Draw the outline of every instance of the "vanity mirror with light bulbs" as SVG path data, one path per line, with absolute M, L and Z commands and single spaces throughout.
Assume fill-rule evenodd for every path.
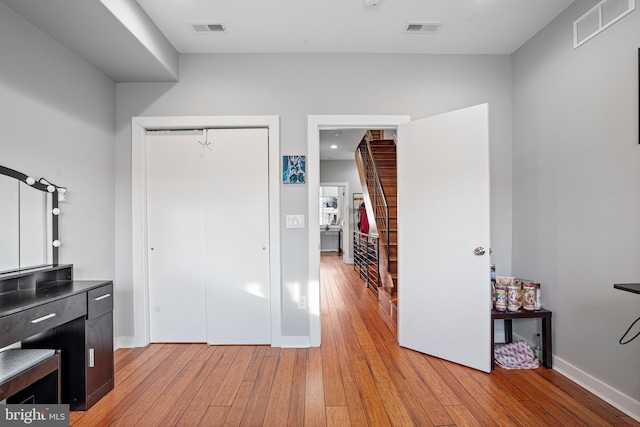
M 13 273 L 45 267 L 58 265 L 58 255 L 60 243 L 58 232 L 58 216 L 60 212 L 58 205 L 59 196 L 67 189 L 50 184 L 43 178 L 38 180 L 23 173 L 0 165 L 0 198 L 3 202 L 0 206 L 0 275 Z

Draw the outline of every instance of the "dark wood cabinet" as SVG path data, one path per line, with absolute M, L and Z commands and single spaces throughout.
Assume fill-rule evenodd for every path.
M 86 350 L 86 407 L 90 407 L 113 388 L 114 367 L 113 350 L 113 345 L 112 290 L 112 285 L 108 285 L 89 292 L 89 308 L 88 319 L 85 326 Z M 92 304 L 99 306 L 100 310 L 91 310 Z M 109 307 L 108 311 L 104 310 Z
M 31 275 L 27 273 L 0 276 L 0 348 L 20 341 L 23 348 L 48 348 L 60 350 L 62 403 L 68 403 L 71 410 L 87 410 L 114 387 L 113 331 L 113 284 L 109 281 L 76 281 L 72 279 L 72 265 L 49 268 L 56 273 L 39 271 Z M 32 277 L 38 275 L 47 281 Z

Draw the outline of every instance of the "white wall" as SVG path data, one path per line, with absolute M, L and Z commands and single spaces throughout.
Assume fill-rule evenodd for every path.
M 635 11 L 576 50 L 572 49 L 572 23 L 598 2 L 591 0 L 575 2 L 557 19 L 513 55 L 513 131 L 513 275 L 541 281 L 544 305 L 553 311 L 553 341 L 556 367 L 584 381 L 588 380 L 607 391 L 607 385 L 635 400 L 636 415 L 640 413 L 640 338 L 625 346 L 618 345 L 618 341 L 626 329 L 640 314 L 640 296 L 612 289 L 614 283 L 640 281 L 640 146 L 638 142 L 638 49 L 640 45 L 640 11 Z M 515 331 L 530 340 L 535 331 L 514 325 Z
M 226 55 L 182 55 L 180 59 L 180 81 L 174 84 L 150 83 L 123 83 L 116 86 L 116 221 L 117 285 L 120 293 L 117 302 L 120 309 L 116 335 L 124 337 L 133 335 L 131 241 L 131 116 L 224 115 L 279 115 L 281 119 L 281 155 L 307 154 L 307 116 L 322 114 L 407 114 L 419 118 L 489 101 L 491 116 L 492 205 L 493 212 L 492 227 L 494 257 L 499 273 L 509 274 L 511 261 L 511 59 L 507 56 L 467 56 L 300 54 L 230 54 Z M 304 292 L 307 287 L 309 247 L 307 230 L 285 228 L 282 222 L 281 240 L 282 287 L 301 285 Z M 309 336 L 309 314 L 290 301 L 282 301 L 282 331 L 284 336 Z M 307 185 L 281 186 L 281 222 L 287 214 L 307 213 Z M 382 72 L 378 69 L 373 73 L 362 72 L 370 62 L 389 64 Z
M 37 178 L 44 177 L 55 184 L 68 187 L 67 201 L 60 204 L 60 263 L 74 263 L 75 278 L 80 279 L 113 279 L 115 274 L 114 247 L 114 155 L 115 83 L 9 9 L 4 4 L 0 4 L 0 164 Z

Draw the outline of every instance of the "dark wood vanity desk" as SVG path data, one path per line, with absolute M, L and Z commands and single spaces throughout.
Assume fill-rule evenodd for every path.
M 73 265 L 60 265 L 33 269 L 16 273 L 0 274 L 0 349 L 20 341 L 23 348 L 61 349 L 62 403 L 69 403 L 71 410 L 86 410 L 113 388 L 113 285 L 111 281 L 73 281 Z M 38 404 L 38 391 L 36 387 L 23 391 L 8 399 L 7 403 L 18 403 L 32 395 Z

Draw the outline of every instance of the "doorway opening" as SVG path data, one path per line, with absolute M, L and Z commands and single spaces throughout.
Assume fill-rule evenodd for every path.
M 308 116 L 308 164 L 309 168 L 308 177 L 309 188 L 308 195 L 309 224 L 320 224 L 318 202 L 320 195 L 320 132 L 324 130 L 337 132 L 346 130 L 391 129 L 396 130 L 398 125 L 410 121 L 410 116 L 388 115 L 322 115 L 322 116 Z M 309 227 L 309 291 L 310 339 L 311 346 L 319 346 L 321 341 L 320 302 L 320 234 L 315 227 Z

